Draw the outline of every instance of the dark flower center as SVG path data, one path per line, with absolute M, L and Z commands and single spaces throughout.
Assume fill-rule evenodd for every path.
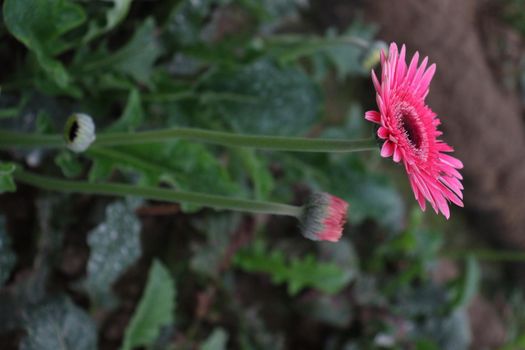
M 401 127 L 405 132 L 409 141 L 416 149 L 421 149 L 422 139 L 417 121 L 410 111 L 402 111 L 401 117 L 400 119 Z
M 72 124 L 69 130 L 68 136 L 70 142 L 74 142 L 75 139 L 79 130 L 79 125 L 77 121 L 75 120 Z

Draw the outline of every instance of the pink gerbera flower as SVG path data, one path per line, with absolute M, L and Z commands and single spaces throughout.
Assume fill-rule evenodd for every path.
M 428 60 L 426 56 L 418 67 L 419 53 L 415 53 L 408 68 L 405 59 L 406 50 L 404 44 L 399 53 L 396 43 L 391 43 L 387 59 L 381 51 L 381 83 L 372 70 L 372 78 L 377 93 L 376 98 L 379 111 L 368 111 L 365 115 L 366 119 L 379 125 L 377 132 L 378 137 L 384 141 L 381 150 L 381 157 L 392 157 L 395 162 L 403 162 L 416 199 L 423 211 L 426 206 L 425 198 L 437 213 L 441 212 L 448 220 L 450 215 L 448 201 L 462 207 L 462 175 L 457 171 L 463 167 L 462 161 L 445 153 L 453 152 L 453 148 L 438 138 L 442 133 L 436 129 L 440 122 L 436 115 L 425 103 L 425 98 L 429 91 L 429 84 L 435 72 L 436 65 L 432 64 L 426 69 Z

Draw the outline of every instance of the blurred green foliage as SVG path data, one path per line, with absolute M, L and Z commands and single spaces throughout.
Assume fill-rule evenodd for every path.
M 30 163 L 40 171 L 98 183 L 112 178 L 130 183 L 292 203 L 302 202 L 308 192 L 322 189 L 350 202 L 346 237 L 336 245 L 303 241 L 295 224 L 283 219 L 215 212 L 184 204 L 171 211 L 169 219 L 137 213 L 157 213 L 159 204 L 76 196 L 60 196 L 61 207 L 39 218 L 30 235 L 50 239 L 50 232 L 58 232 L 51 245 L 22 243 L 28 251 L 15 251 L 10 242 L 19 232 L 9 235 L 0 226 L 0 285 L 7 284 L 0 294 L 0 333 L 23 329 L 22 349 L 93 348 L 202 349 L 268 349 L 301 348 L 352 349 L 467 349 L 471 340 L 465 309 L 480 287 L 480 268 L 473 257 L 467 257 L 464 270 L 446 283 L 437 283 L 432 276 L 443 257 L 444 241 L 441 231 L 430 227 L 418 209 L 411 212 L 412 198 L 406 200 L 389 169 L 380 164 L 377 155 L 281 154 L 244 149 L 227 149 L 178 140 L 166 143 L 92 148 L 83 155 L 45 150 L 5 153 L 10 162 L 0 162 L 0 192 L 14 191 L 14 161 Z M 13 129 L 46 133 L 57 132 L 70 113 L 82 111 L 94 117 L 98 131 L 130 131 L 179 126 L 188 126 L 248 133 L 345 138 L 369 137 L 373 130 L 362 121 L 370 86 L 362 61 L 365 49 L 345 43 L 350 36 L 372 41 L 376 27 L 358 19 L 342 31 L 332 28 L 320 34 L 303 33 L 307 28 L 287 32 L 309 8 L 300 0 L 220 0 L 140 1 L 4 0 L 1 35 L 6 48 L 0 48 L 0 58 L 6 66 L 0 99 L 0 123 Z M 507 349 L 523 346 L 523 319 L 517 313 Z M 327 115 L 335 110 L 329 85 L 334 83 L 345 97 L 335 118 Z M 47 193 L 20 194 L 21 198 L 50 198 Z M 116 319 L 128 326 L 109 329 Z M 118 339 L 107 339 L 115 332 Z

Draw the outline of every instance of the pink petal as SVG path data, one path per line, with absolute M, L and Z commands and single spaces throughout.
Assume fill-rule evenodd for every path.
M 394 144 L 391 142 L 387 140 L 388 141 L 385 141 L 381 149 L 380 155 L 385 158 L 392 156 L 392 155 L 394 151 Z
M 440 154 L 439 158 L 444 162 L 449 165 L 457 169 L 462 169 L 463 167 L 463 163 L 458 159 L 449 155 L 445 154 Z
M 443 196 L 442 193 L 438 192 L 436 193 L 435 194 L 435 198 L 436 198 L 439 210 L 441 211 L 447 220 L 448 220 L 450 216 L 450 212 L 449 207 L 447 202 Z
M 375 111 L 367 111 L 365 114 L 365 119 L 371 122 L 375 123 L 380 124 L 381 120 L 381 116 L 379 112 Z
M 415 90 L 421 94 L 422 94 L 426 93 L 429 87 L 430 82 L 434 75 L 436 70 L 436 65 L 432 64 L 427 70 L 424 74 L 419 82 Z
M 400 162 L 402 158 L 402 154 L 400 149 L 401 148 L 396 145 L 394 150 L 393 157 L 394 162 L 398 163 L 399 162 Z
M 378 80 L 374 70 L 372 70 L 372 79 L 376 92 L 381 92 L 381 86 Z
M 420 53 L 416 52 L 413 57 L 409 66 L 406 78 L 406 81 L 411 82 L 416 73 L 417 69 L 417 65 L 419 60 L 419 54 Z
M 385 63 L 385 53 L 383 49 L 382 49 L 380 53 L 380 59 L 382 68 L 383 67 Z
M 425 70 L 426 66 L 428 62 L 428 57 L 425 57 L 417 70 L 415 75 L 414 75 L 413 79 L 410 83 L 413 89 L 418 84 Z
M 390 133 L 388 129 L 384 127 L 380 127 L 377 132 L 377 134 L 381 139 L 385 139 L 388 138 L 389 134 Z
M 401 50 L 398 60 L 398 62 L 396 71 L 396 85 L 400 85 L 401 83 L 405 77 L 406 72 L 407 68 L 406 63 L 406 47 L 403 43 Z

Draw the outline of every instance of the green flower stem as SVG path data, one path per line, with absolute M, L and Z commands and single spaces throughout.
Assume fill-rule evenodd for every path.
M 115 183 L 92 183 L 81 181 L 77 181 L 65 180 L 36 174 L 17 169 L 14 173 L 15 179 L 19 182 L 31 185 L 42 189 L 55 191 L 104 195 L 117 196 L 137 196 L 147 199 L 171 202 L 182 202 L 195 204 L 216 209 L 222 209 L 244 212 L 291 216 L 298 217 L 302 214 L 302 207 L 285 204 L 233 198 L 224 196 L 153 187 L 149 187 Z
M 292 137 L 248 135 L 191 128 L 173 128 L 138 132 L 104 133 L 98 134 L 93 146 L 113 146 L 120 145 L 164 142 L 176 139 L 185 139 L 226 146 L 241 147 L 281 151 L 310 152 L 352 152 L 372 150 L 378 149 L 375 139 L 346 140 L 342 139 L 327 139 Z M 35 146 L 53 148 L 64 146 L 61 135 L 44 135 L 15 133 L 0 131 L 0 146 Z
M 23 133 L 0 130 L 0 147 L 20 146 L 23 147 L 35 147 L 56 148 L 60 148 L 65 146 L 65 142 L 62 135 L 47 135 L 39 134 Z

